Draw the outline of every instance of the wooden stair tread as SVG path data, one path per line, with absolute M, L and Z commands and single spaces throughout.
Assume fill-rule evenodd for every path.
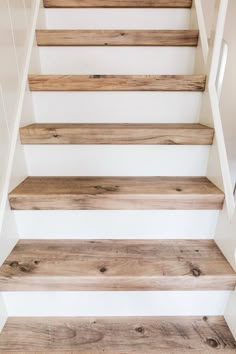
M 0 291 L 55 290 L 144 290 L 221 290 L 234 289 L 236 282 L 236 274 L 227 261 L 213 240 L 20 240 L 0 269 Z
M 44 0 L 44 6 L 47 8 L 88 8 L 92 7 L 99 8 L 99 7 L 104 8 L 117 8 L 121 7 L 126 8 L 191 8 L 192 4 L 192 0 Z
M 226 353 L 235 352 L 236 343 L 230 330 L 223 316 L 196 316 L 184 317 L 14 317 L 10 317 L 7 321 L 5 326 L 0 336 L 0 351 L 17 351 L 18 354 L 30 352 L 35 353 L 78 353 L 89 354 L 108 353 L 118 354 L 157 353 L 161 354 L 188 353 L 192 352 L 200 354 L 216 352 L 219 353 Z
M 22 144 L 114 144 L 148 144 L 150 145 L 155 144 L 176 145 L 174 144 L 185 145 L 212 145 L 214 134 L 214 129 L 208 127 L 200 124 L 126 124 L 93 124 L 59 123 L 36 123 L 24 127 L 20 129 L 21 140 Z
M 17 187 L 9 194 L 9 199 L 12 209 L 21 210 L 56 210 L 60 209 L 67 210 L 135 210 L 173 209 L 177 210 L 222 209 L 224 198 L 224 194 L 205 177 L 28 177 Z
M 37 44 L 40 46 L 197 46 L 198 42 L 199 31 L 195 30 L 75 30 L 70 29 L 70 30 L 36 30 Z
M 205 91 L 206 76 L 202 75 L 29 75 L 29 86 L 32 91 Z

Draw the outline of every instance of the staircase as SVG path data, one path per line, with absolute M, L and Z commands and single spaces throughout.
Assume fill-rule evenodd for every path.
M 232 353 L 236 351 L 236 342 L 228 327 L 223 315 L 229 295 L 236 285 L 236 275 L 214 241 L 214 231 L 219 213 L 224 203 L 224 193 L 206 177 L 209 150 L 214 138 L 214 129 L 199 123 L 199 112 L 207 77 L 193 74 L 199 32 L 189 28 L 192 0 L 44 0 L 46 27 L 37 29 L 36 36 L 42 73 L 29 72 L 29 86 L 32 95 L 35 117 L 31 124 L 21 127 L 19 134 L 24 150 L 29 176 L 9 193 L 9 202 L 17 221 L 20 239 L 0 269 L 0 290 L 4 295 L 9 317 L 0 335 L 0 350 L 21 353 L 209 353 L 213 352 Z

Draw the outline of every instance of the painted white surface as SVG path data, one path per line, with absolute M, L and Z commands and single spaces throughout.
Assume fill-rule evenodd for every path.
M 10 15 L 12 24 L 12 28 L 16 55 L 17 59 L 17 67 L 20 79 L 23 71 L 27 49 L 28 33 L 29 29 L 29 25 L 27 13 L 28 9 L 26 7 L 24 0 L 8 0 L 10 11 Z
M 99 92 L 34 92 L 32 96 L 34 105 L 36 122 L 62 122 L 113 123 L 136 123 L 149 123 L 153 122 L 174 123 L 191 123 L 198 122 L 202 93 L 194 92 Z
M 199 29 L 199 46 L 201 49 L 203 60 L 206 64 L 208 58 L 209 48 L 208 41 L 206 23 L 205 25 L 204 11 L 205 10 L 203 3 L 207 1 L 198 0 L 194 0 L 194 5 L 197 16 L 197 20 L 198 24 L 197 28 Z
M 228 45 L 226 41 L 223 41 L 221 51 L 221 56 L 219 66 L 219 71 L 217 77 L 217 82 L 216 89 L 217 87 L 217 92 L 219 99 L 220 99 L 222 91 L 225 74 L 226 67 L 228 59 Z
M 200 316 L 223 315 L 230 292 L 226 291 L 167 291 L 157 292 L 153 291 L 145 292 L 136 291 L 132 292 L 116 292 L 112 291 L 108 292 L 86 292 L 13 292 L 3 293 L 4 298 L 9 316 L 108 316 L 176 316 L 180 315 L 187 316 L 196 315 Z
M 228 56 L 224 80 L 223 85 L 221 98 L 220 103 L 220 109 L 222 117 L 223 128 L 224 132 L 228 157 L 230 166 L 231 178 L 233 185 L 235 184 L 236 180 L 236 118 L 235 120 L 236 104 L 235 96 L 236 88 L 236 68 L 235 64 L 236 60 L 236 43 L 235 39 L 236 27 L 236 4 L 235 0 L 229 0 L 229 4 L 227 13 L 226 24 L 224 32 L 224 38 L 228 45 Z
M 10 132 L 11 134 L 12 130 L 14 121 L 14 116 L 16 108 L 18 93 L 19 78 L 18 74 L 16 50 L 15 45 L 15 40 L 13 36 L 12 29 L 12 24 L 10 10 L 7 0 L 2 0 L 0 3 L 0 50 L 1 54 L 0 59 L 0 74 L 1 80 L 2 92 L 6 115 L 7 120 Z
M 215 26 L 212 36 L 210 49 L 207 56 L 207 51 L 202 48 L 204 60 L 203 65 L 203 73 L 205 70 L 208 77 L 206 90 L 203 96 L 203 100 L 202 109 L 200 115 L 200 122 L 207 125 L 212 125 L 215 130 L 215 138 L 214 143 L 210 152 L 208 169 L 207 172 L 207 177 L 220 188 L 225 192 L 225 200 L 227 207 L 229 217 L 232 217 L 235 208 L 235 204 L 228 160 L 226 150 L 225 140 L 222 122 L 222 117 L 219 105 L 219 99 L 217 93 L 217 81 L 220 64 L 221 53 L 224 29 L 228 4 L 228 0 L 217 0 L 215 3 L 214 20 L 213 22 Z M 199 0 L 195 0 L 196 10 L 200 33 L 200 37 L 204 37 L 206 39 L 207 26 L 204 25 L 202 9 L 203 2 Z M 207 10 L 204 6 L 203 10 Z
M 236 339 L 236 291 L 235 291 L 231 293 L 229 300 L 227 304 L 226 310 L 224 315 L 228 325 L 235 339 Z
M 29 175 L 34 176 L 134 176 L 204 176 L 206 173 L 209 151 L 209 146 L 207 146 L 145 145 L 132 146 L 128 145 L 117 146 L 113 145 L 25 145 L 24 149 Z
M 0 239 L 0 266 L 1 266 L 15 245 L 18 240 L 18 232 L 14 215 L 14 213 L 10 210 L 9 203 L 7 203 L 5 207 L 4 214 L 4 218 L 2 222 L 1 228 Z
M 211 35 L 211 33 L 212 29 L 213 31 L 212 25 L 213 27 L 214 14 L 215 0 L 206 0 L 208 1 L 201 0 L 201 4 L 203 9 L 204 18 L 206 29 L 207 35 L 209 39 Z M 231 0 L 233 1 L 235 0 Z
M 0 195 L 0 256 L 0 263 L 2 262 L 15 243 L 18 237 L 13 212 L 10 211 L 7 199 L 9 185 L 20 179 L 27 174 L 22 154 L 22 148 L 17 144 L 17 140 L 19 125 L 19 106 L 21 99 L 20 97 L 25 94 L 22 92 L 22 79 L 24 75 L 25 68 L 24 62 L 26 58 L 28 48 L 26 45 L 29 31 L 27 17 L 28 8 L 25 2 L 21 0 L 4 0 L 0 2 L 0 74 L 1 81 L 0 94 L 0 111 L 1 115 L 0 119 L 1 133 L 1 151 L 0 168 L 1 172 Z M 15 168 L 12 174 L 14 157 L 16 155 L 16 161 L 22 168 Z
M 204 211 L 192 210 L 187 210 L 183 211 L 179 210 L 137 211 L 115 211 L 110 210 L 106 211 L 14 211 L 17 223 L 20 238 L 25 239 L 66 239 L 126 239 L 191 239 L 212 239 L 214 234 L 219 212 L 208 210 Z
M 3 93 L 1 85 L 0 86 L 0 201 L 2 198 L 3 188 L 4 182 L 7 163 L 7 159 L 5 155 L 6 151 L 5 150 L 9 143 L 10 138 L 7 119 L 3 98 Z
M 225 255 L 233 268 L 234 268 L 236 272 L 236 213 L 235 211 L 234 215 L 230 221 L 228 217 L 227 211 L 225 206 L 223 212 L 220 213 L 219 222 L 218 220 L 215 236 L 216 241 L 218 245 Z
M 160 75 L 192 75 L 195 58 L 195 48 L 189 47 L 40 47 L 39 51 L 40 55 L 42 72 L 45 74 L 95 74 L 120 75 L 124 74 L 131 75 L 149 75 L 153 74 Z M 63 58 L 63 60 L 58 60 L 58 58 Z
M 46 28 L 55 29 L 188 29 L 190 16 L 190 9 L 140 9 L 120 9 L 122 8 L 114 9 L 103 9 L 45 9 L 46 23 Z
M 6 322 L 8 316 L 4 300 L 2 294 L 0 294 L 0 334 Z
M 220 110 L 219 104 L 219 100 L 216 87 L 220 61 L 223 38 L 225 24 L 228 4 L 228 0 L 223 1 L 219 2 L 219 6 L 216 27 L 216 31 L 214 39 L 214 43 L 212 52 L 212 56 L 209 74 L 208 89 L 212 115 L 214 124 L 216 141 L 218 149 L 218 154 L 220 163 L 225 195 L 225 200 L 227 207 L 229 217 L 232 217 L 235 207 L 235 203 L 233 193 L 233 188 L 231 180 L 230 172 L 227 155 L 225 141 L 224 133 L 222 123 L 222 116 Z

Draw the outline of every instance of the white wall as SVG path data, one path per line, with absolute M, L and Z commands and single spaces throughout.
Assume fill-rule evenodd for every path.
M 11 172 L 11 166 L 14 158 L 16 162 L 15 167 L 19 161 L 20 169 L 13 168 L 11 187 L 25 177 L 27 172 L 24 162 L 24 157 L 23 150 L 18 141 L 16 150 L 15 151 L 14 137 L 17 133 L 18 129 L 16 119 L 25 62 L 28 46 L 28 39 L 30 28 L 33 1 L 25 0 L 1 0 L 0 3 L 0 94 L 0 250 L 0 265 L 8 253 L 17 240 L 17 233 L 14 216 L 8 205 L 7 197 Z
M 224 36 L 224 38 L 228 44 L 229 51 L 228 52 L 228 58 L 225 75 L 220 105 L 226 144 L 227 151 L 230 164 L 231 173 L 233 185 L 235 184 L 236 180 L 236 39 L 235 35 L 236 31 L 236 0 L 229 0 L 229 5 Z
M 236 94 L 235 96 L 236 88 L 236 49 L 236 42 L 235 38 L 236 28 L 236 0 L 229 0 L 228 10 L 225 29 L 224 38 L 228 44 L 229 51 L 228 54 L 228 58 L 224 80 L 220 104 L 221 113 L 227 151 L 230 167 L 233 186 L 236 181 Z M 202 1 L 208 36 L 210 37 L 213 18 L 215 0 L 208 0 L 206 1 Z

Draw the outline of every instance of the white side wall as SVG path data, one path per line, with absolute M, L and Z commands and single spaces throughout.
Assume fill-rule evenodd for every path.
M 19 142 L 18 135 L 19 125 L 17 119 L 19 115 L 20 92 L 22 92 L 22 84 L 25 70 L 25 64 L 28 51 L 29 42 L 29 38 L 35 1 L 15 0 L 1 0 L 0 5 L 0 80 L 0 160 L 0 247 L 1 251 L 0 256 L 0 265 L 8 254 L 18 238 L 14 215 L 10 210 L 7 197 L 9 189 L 24 179 L 27 174 L 23 149 Z M 25 101 L 23 114 L 28 120 L 30 115 L 32 120 L 31 100 L 30 96 L 26 95 L 27 100 Z M 12 176 L 11 182 L 9 177 Z
M 236 0 L 229 0 L 225 29 L 224 34 L 224 39 L 228 45 L 228 57 L 221 98 L 220 102 L 220 106 L 225 139 L 228 157 L 230 166 L 232 182 L 234 186 L 236 180 L 236 118 L 235 120 L 236 104 L 235 96 L 236 88 L 236 82 L 234 78 L 236 77 L 236 43 L 235 39 L 236 27 Z M 215 0 L 202 1 L 208 36 L 210 37 L 212 22 L 212 18 Z
M 223 86 L 221 99 L 220 106 L 222 117 L 227 151 L 230 165 L 232 182 L 234 186 L 236 179 L 236 101 L 235 97 L 236 87 L 236 64 L 236 42 L 235 38 L 236 28 L 236 0 L 230 0 L 229 5 L 224 36 L 224 38 L 228 44 L 229 51 L 228 52 L 228 58 L 225 75 Z

